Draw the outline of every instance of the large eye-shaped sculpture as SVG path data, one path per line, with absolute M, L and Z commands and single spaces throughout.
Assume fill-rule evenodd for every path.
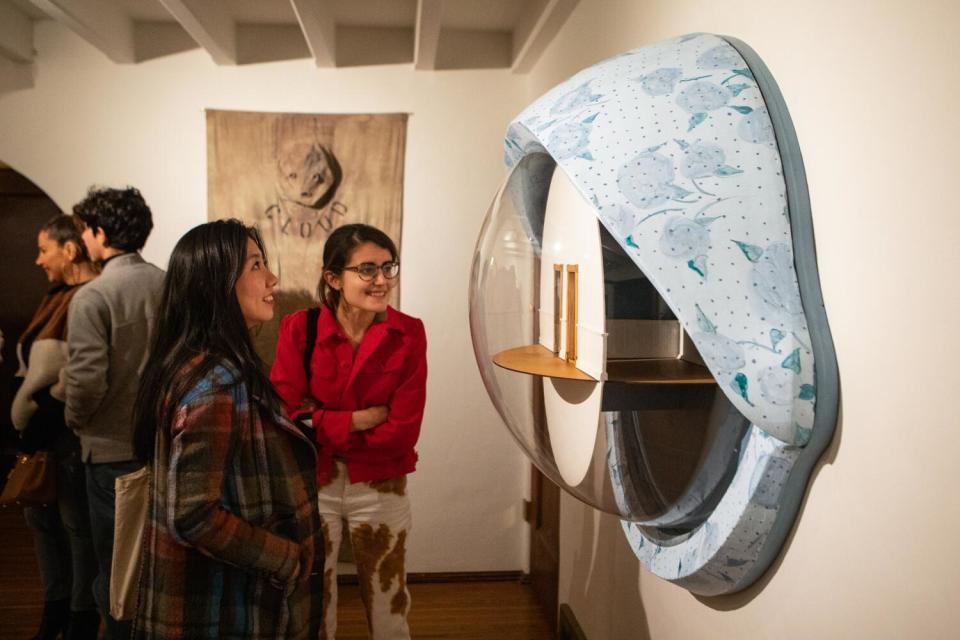
M 471 328 L 477 361 L 488 392 L 519 446 L 548 477 L 580 500 L 622 518 L 625 534 L 644 567 L 699 594 L 731 593 L 752 583 L 777 555 L 797 513 L 812 467 L 831 439 L 838 414 L 838 369 L 821 297 L 805 176 L 795 133 L 780 92 L 762 61 L 742 41 L 705 34 L 693 34 L 622 54 L 583 71 L 541 97 L 516 118 L 507 131 L 505 159 L 511 172 L 493 201 L 479 238 L 471 280 Z

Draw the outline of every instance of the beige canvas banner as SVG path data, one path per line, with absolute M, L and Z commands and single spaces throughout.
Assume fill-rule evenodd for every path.
M 206 111 L 208 171 L 208 220 L 234 217 L 258 228 L 263 236 L 271 269 L 280 277 L 275 320 L 260 330 L 257 346 L 265 360 L 272 361 L 277 327 L 282 316 L 296 309 L 314 306 L 325 239 L 334 228 L 347 223 L 367 223 L 384 230 L 400 247 L 404 158 L 407 114 L 320 115 L 263 113 L 210 110 Z M 398 306 L 399 288 L 394 291 L 392 305 Z

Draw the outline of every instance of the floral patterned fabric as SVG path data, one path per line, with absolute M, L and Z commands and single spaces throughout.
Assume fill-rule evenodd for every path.
M 730 44 L 715 35 L 693 34 L 622 54 L 578 73 L 537 100 L 512 122 L 505 141 L 505 162 L 511 167 L 530 151 L 547 151 L 596 209 L 599 219 L 654 284 L 685 327 L 725 394 L 752 423 L 785 443 L 804 446 L 811 434 L 816 396 L 813 356 L 794 266 L 786 192 L 779 152 L 764 99 L 746 62 Z
M 532 154 L 547 153 L 593 207 L 599 220 L 659 291 L 693 340 L 720 388 L 751 425 L 735 448 L 737 456 L 730 485 L 704 521 L 687 532 L 653 531 L 639 523 L 623 521 L 625 535 L 641 563 L 653 573 L 703 595 L 741 590 L 759 577 L 777 555 L 797 514 L 813 464 L 829 442 L 837 418 L 837 366 L 819 290 L 805 180 L 794 135 L 777 87 L 760 60 L 745 44 L 708 34 L 692 34 L 621 54 L 584 70 L 540 97 L 511 123 L 505 139 L 505 163 L 512 168 Z M 614 495 L 626 502 L 628 489 L 620 472 L 631 467 L 626 452 L 608 437 L 607 461 Z M 536 243 L 538 205 L 515 201 Z M 608 435 L 622 430 L 616 411 L 603 414 Z M 513 198 L 540 202 L 518 187 Z

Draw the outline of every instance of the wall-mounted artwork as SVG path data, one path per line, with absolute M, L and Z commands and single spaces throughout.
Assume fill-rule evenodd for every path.
M 799 144 L 782 96 L 768 68 L 749 46 L 733 38 L 697 33 L 629 51 L 584 70 L 546 93 L 516 117 L 506 132 L 504 160 L 510 172 L 490 207 L 478 241 L 471 281 L 470 319 L 475 354 L 487 391 L 518 444 L 547 477 L 581 501 L 621 518 L 626 537 L 644 568 L 704 596 L 733 592 L 749 586 L 771 565 L 792 527 L 813 468 L 834 433 L 839 407 L 838 367 L 820 290 L 809 198 Z
M 271 359 L 279 319 L 289 311 L 314 305 L 324 243 L 331 230 L 345 223 L 366 223 L 382 229 L 399 245 L 401 238 L 403 179 L 407 114 L 312 115 L 207 110 L 208 219 L 235 217 L 260 229 L 266 244 L 270 265 L 280 278 L 277 312 L 274 321 L 260 330 L 257 347 L 268 363 Z M 398 305 L 399 289 L 394 289 L 392 304 Z

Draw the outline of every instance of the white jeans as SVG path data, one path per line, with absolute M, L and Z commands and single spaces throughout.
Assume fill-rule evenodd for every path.
M 357 569 L 361 596 L 373 640 L 410 640 L 407 618 L 410 602 L 410 595 L 406 585 L 405 548 L 411 525 L 410 503 L 406 493 L 406 475 L 384 481 L 349 483 L 345 464 L 338 460 L 335 464 L 333 479 L 318 491 L 318 504 L 325 541 L 324 609 L 322 639 L 333 640 L 336 632 L 337 580 L 337 560 L 343 533 L 343 520 L 347 523 Z

